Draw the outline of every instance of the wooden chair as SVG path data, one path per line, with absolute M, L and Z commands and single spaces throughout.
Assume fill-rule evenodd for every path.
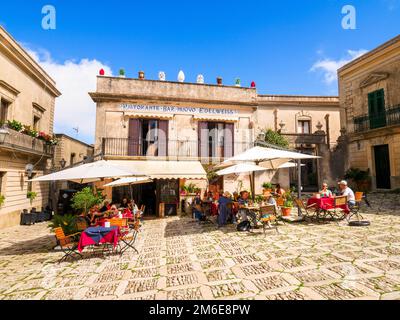
M 59 261 L 59 263 L 66 260 L 69 257 L 73 258 L 75 253 L 81 257 L 83 256 L 77 251 L 78 245 L 78 241 L 75 240 L 75 236 L 82 234 L 80 232 L 66 236 L 62 228 L 60 226 L 59 228 L 55 228 L 54 231 L 56 237 L 57 243 L 60 247 L 64 254 L 64 255 Z
M 350 208 L 350 212 L 348 215 L 347 219 L 350 223 L 351 218 L 354 216 L 356 216 L 359 222 L 360 221 L 364 219 L 364 218 L 359 212 L 361 208 L 361 204 L 363 199 L 364 199 L 364 193 L 362 192 L 356 192 L 355 195 L 355 200 L 356 204 Z
M 277 199 L 276 197 L 276 202 L 278 207 L 283 207 L 284 205 L 284 198 L 282 197 L 278 197 Z
M 305 219 L 309 218 L 311 219 L 316 217 L 318 219 L 319 211 L 317 204 L 315 203 L 311 205 L 307 205 L 300 199 L 296 198 L 295 201 L 295 202 L 297 206 L 303 214 L 304 218 Z
M 343 214 L 338 218 L 344 218 L 343 211 L 344 213 L 344 209 L 340 207 L 342 207 L 347 205 L 347 196 L 339 196 L 334 198 L 334 203 L 333 207 L 325 210 L 325 218 L 327 214 L 328 215 L 334 220 L 339 216 L 337 215 Z
M 265 235 L 266 231 L 266 227 L 272 228 L 271 223 L 271 222 L 275 221 L 276 222 L 275 227 L 278 233 L 278 229 L 277 227 L 278 225 L 277 220 L 278 214 L 276 208 L 276 206 L 272 205 L 270 206 L 264 206 L 260 208 L 261 220 L 261 222 L 263 226 L 263 231 Z

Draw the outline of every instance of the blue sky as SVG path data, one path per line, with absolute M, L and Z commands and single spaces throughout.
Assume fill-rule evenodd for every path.
M 91 63 L 91 67 L 85 69 L 86 74 L 90 69 L 96 76 L 97 65 L 109 67 L 106 71 L 116 74 L 120 68 L 125 68 L 128 76 L 136 77 L 139 70 L 145 70 L 147 78 L 156 79 L 159 71 L 165 71 L 169 80 L 175 80 L 180 69 L 185 72 L 187 81 L 194 82 L 198 73 L 204 74 L 206 83 L 215 83 L 216 76 L 222 76 L 225 84 L 233 84 L 236 77 L 241 77 L 243 87 L 248 85 L 253 81 L 257 82 L 258 92 L 264 94 L 285 94 L 328 95 L 337 94 L 337 84 L 332 77 L 332 68 L 366 50 L 370 50 L 398 34 L 400 29 L 400 0 L 341 0 L 219 1 L 91 1 L 41 1 L 13 0 L 1 4 L 0 22 L 7 30 L 46 66 L 50 65 L 50 72 L 69 72 L 68 67 L 81 67 Z M 75 135 L 71 127 L 80 126 L 79 138 L 92 143 L 94 126 L 76 119 L 76 126 L 73 117 L 66 115 L 77 110 L 79 99 L 61 101 L 56 114 L 56 129 Z M 47 4 L 54 5 L 57 11 L 57 30 L 43 30 L 41 26 L 41 8 Z M 348 3 L 357 9 L 357 30 L 344 30 L 341 25 L 342 7 Z M 87 105 L 88 117 L 93 117 L 94 107 Z M 70 86 L 62 84 L 67 93 L 72 95 Z M 55 75 L 56 80 L 65 82 L 65 77 Z

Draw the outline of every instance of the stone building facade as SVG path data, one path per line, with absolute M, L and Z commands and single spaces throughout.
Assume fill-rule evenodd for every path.
M 291 147 L 326 157 L 335 146 L 340 133 L 340 111 L 337 97 L 275 96 L 259 95 L 256 88 L 247 88 L 232 86 L 152 80 L 99 76 L 97 82 L 97 91 L 89 94 L 97 104 L 96 115 L 95 154 L 102 153 L 104 158 L 126 166 L 130 162 L 133 168 L 148 169 L 152 160 L 161 167 L 167 163 L 175 166 L 175 176 L 178 177 L 189 161 L 193 166 L 193 170 L 201 176 L 196 163 L 200 162 L 204 168 L 218 164 L 227 158 L 240 153 L 253 146 L 262 130 L 269 128 L 282 131 L 291 142 Z M 256 174 L 256 193 L 261 193 L 263 182 L 270 181 L 289 187 L 293 174 L 287 169 Z M 247 175 L 214 179 L 215 190 L 239 191 L 237 189 L 249 189 L 249 179 Z M 175 185 L 178 193 L 183 184 L 194 183 L 201 188 L 206 188 L 206 182 L 192 177 L 181 177 Z M 324 168 L 317 163 L 310 167 L 320 179 L 332 179 L 332 177 L 318 174 Z M 155 189 L 148 194 L 159 193 L 160 186 L 146 187 Z M 113 196 L 123 196 L 115 191 Z M 158 204 L 153 211 L 158 212 Z M 318 180 L 313 187 L 317 188 Z M 164 181 L 168 180 L 164 173 Z
M 393 189 L 400 188 L 400 35 L 391 40 L 341 68 L 338 72 L 341 115 L 342 123 L 347 133 L 346 138 L 348 144 L 345 168 L 357 168 L 370 171 L 372 178 L 372 189 Z
M 1 26 L 0 28 L 0 122 L 3 124 L 14 120 L 39 132 L 43 132 L 51 136 L 53 132 L 55 99 L 60 95 L 53 80 Z M 23 209 L 29 210 L 33 207 L 39 209 L 48 205 L 49 195 L 49 183 L 28 183 L 29 178 L 42 174 L 51 167 L 51 161 L 54 152 L 53 148 L 43 141 L 9 128 L 2 128 L 0 136 L 0 193 L 5 199 L 0 209 L 0 228 L 19 224 L 20 214 Z M 26 197 L 29 190 L 38 194 L 32 202 Z

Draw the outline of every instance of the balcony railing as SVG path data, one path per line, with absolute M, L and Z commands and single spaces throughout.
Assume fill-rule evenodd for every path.
M 41 155 L 52 157 L 54 153 L 54 146 L 48 145 L 43 141 L 25 134 L 16 131 L 8 128 L 7 131 L 10 133 L 6 135 L 4 142 L 0 146 L 9 149 L 25 153 Z
M 387 108 L 384 112 L 376 114 L 372 116 L 367 114 L 353 118 L 353 123 L 354 127 L 352 133 L 359 133 L 366 132 L 370 130 L 381 128 L 400 124 L 400 106 L 393 107 Z
M 143 140 L 123 138 L 102 138 L 102 152 L 105 157 L 137 157 L 141 158 L 162 157 L 179 159 L 192 158 L 202 159 L 206 158 L 210 158 L 223 160 L 228 157 L 241 153 L 252 147 L 255 144 L 248 142 L 237 142 L 233 143 L 233 146 L 227 147 L 222 144 L 204 143 L 199 149 L 199 142 L 196 140 L 170 140 L 166 143 Z

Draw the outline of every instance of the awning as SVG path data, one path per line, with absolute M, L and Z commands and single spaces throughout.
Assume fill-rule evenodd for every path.
M 142 172 L 147 176 L 153 179 L 207 179 L 207 174 L 202 165 L 199 161 L 161 161 L 151 160 L 147 161 L 125 160 L 109 160 L 113 164 L 131 169 L 135 168 L 137 171 Z
M 157 114 L 139 113 L 133 113 L 125 112 L 124 115 L 127 118 L 136 118 L 155 119 L 173 119 L 173 115 L 171 114 Z

